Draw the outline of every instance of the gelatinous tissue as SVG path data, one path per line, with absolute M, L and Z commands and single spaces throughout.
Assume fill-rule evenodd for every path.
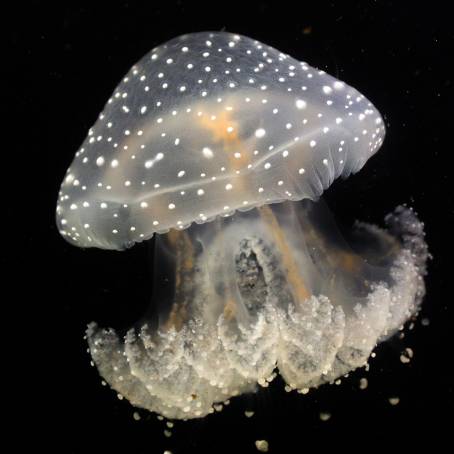
M 250 38 L 223 32 L 186 34 L 156 48 L 134 65 L 113 93 L 68 170 L 61 187 L 57 208 L 57 223 L 62 236 L 76 246 L 121 250 L 153 237 L 157 264 L 153 282 L 153 304 L 159 307 L 159 317 L 142 320 L 123 336 L 90 323 L 87 334 L 91 355 L 102 377 L 132 404 L 171 418 L 197 418 L 213 412 L 213 405 L 268 384 L 278 371 L 290 389 L 304 390 L 331 382 L 366 363 L 374 347 L 398 330 L 417 311 L 425 291 L 423 278 L 428 254 L 422 224 L 411 209 L 400 206 L 384 219 L 387 229 L 357 222 L 345 241 L 319 195 L 339 176 L 346 177 L 360 170 L 381 145 L 386 134 L 382 117 L 372 104 L 355 89 L 323 72 Z

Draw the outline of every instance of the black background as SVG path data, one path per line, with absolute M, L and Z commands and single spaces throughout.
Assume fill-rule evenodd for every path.
M 272 453 L 303 452 L 314 449 L 324 452 L 329 447 L 361 451 L 383 444 L 391 449 L 400 441 L 407 447 L 429 441 L 432 445 L 445 442 L 453 425 L 452 322 L 451 256 L 453 204 L 450 156 L 453 152 L 453 35 L 449 13 L 442 2 L 359 1 L 355 2 L 244 2 L 152 2 L 27 2 L 6 23 L 7 42 L 15 57 L 4 62 L 4 73 L 13 74 L 14 84 L 3 89 L 13 102 L 12 120 L 19 128 L 13 149 L 30 175 L 23 181 L 22 214 L 34 222 L 24 223 L 28 258 L 21 265 L 21 272 L 33 278 L 16 288 L 15 298 L 24 318 L 35 326 L 24 361 L 37 373 L 25 373 L 27 384 L 23 405 L 28 411 L 20 420 L 21 433 L 39 450 L 64 453 L 97 452 L 161 453 L 168 448 L 174 453 L 205 452 L 256 452 L 254 440 L 267 439 Z M 141 411 L 141 421 L 133 420 L 134 409 L 101 384 L 97 371 L 91 367 L 82 333 L 91 320 L 121 329 L 130 326 L 146 309 L 151 293 L 150 245 L 139 245 L 123 253 L 78 249 L 67 244 L 56 231 L 54 212 L 59 185 L 80 143 L 123 74 L 152 47 L 185 32 L 222 29 L 251 36 L 346 81 L 368 97 L 385 117 L 388 132 L 384 145 L 359 174 L 334 184 L 325 195 L 339 220 L 347 225 L 357 219 L 377 223 L 398 204 L 409 203 L 425 222 L 431 254 L 426 297 L 413 330 L 407 330 L 404 340 L 395 338 L 378 348 L 369 373 L 357 370 L 339 386 L 327 386 L 305 396 L 284 392 L 280 378 L 257 394 L 232 400 L 223 412 L 198 421 L 176 422 L 171 438 L 164 437 L 165 422 L 157 420 L 156 415 Z M 416 352 L 409 366 L 400 363 L 399 354 L 407 346 Z M 368 377 L 369 388 L 358 390 L 359 377 Z M 332 413 L 330 421 L 320 422 L 320 411 Z M 397 396 L 401 399 L 397 406 L 391 406 L 387 398 Z M 246 409 L 256 410 L 252 419 L 243 416 Z M 430 320 L 429 326 L 421 326 L 422 317 Z

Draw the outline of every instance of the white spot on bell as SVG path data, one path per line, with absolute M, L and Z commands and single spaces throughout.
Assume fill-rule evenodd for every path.
M 260 128 L 255 131 L 255 135 L 257 138 L 261 138 L 265 136 L 266 132 L 265 130 L 266 129 Z

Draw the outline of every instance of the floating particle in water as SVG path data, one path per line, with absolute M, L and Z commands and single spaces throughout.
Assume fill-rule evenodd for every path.
M 405 364 L 409 363 L 413 357 L 414 355 L 414 353 L 412 349 L 408 347 L 401 353 L 400 357 L 400 361 Z
M 421 325 L 424 326 L 429 326 L 430 322 L 431 321 L 427 318 L 422 318 L 421 321 Z
M 367 378 L 364 377 L 360 379 L 359 384 L 359 389 L 362 390 L 366 389 L 368 386 L 368 382 Z
M 139 421 L 141 418 L 140 414 L 138 412 L 134 412 L 133 415 L 133 419 L 137 421 Z
M 255 443 L 255 445 L 258 451 L 263 452 L 268 452 L 269 448 L 269 445 L 268 441 L 264 440 L 256 440 Z
M 169 430 L 164 430 L 164 434 L 166 438 L 167 437 L 168 438 L 172 436 L 172 432 Z
M 320 420 L 324 422 L 328 421 L 331 417 L 331 413 L 327 412 L 320 412 L 319 416 Z
M 398 405 L 400 401 L 400 398 L 398 397 L 390 397 L 388 400 L 391 405 L 394 406 Z
M 246 410 L 244 413 L 247 418 L 251 418 L 254 414 L 254 411 L 250 411 Z

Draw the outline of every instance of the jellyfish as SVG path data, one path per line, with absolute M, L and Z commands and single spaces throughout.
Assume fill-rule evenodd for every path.
M 302 391 L 328 383 L 365 364 L 376 345 L 392 335 L 417 312 L 424 294 L 427 251 L 422 224 L 411 209 L 400 206 L 385 218 L 387 229 L 357 222 L 346 240 L 320 196 L 336 178 L 356 173 L 380 147 L 386 134 L 383 119 L 374 106 L 360 92 L 331 76 L 253 39 L 225 32 L 203 32 L 181 36 L 155 48 L 132 67 L 115 90 L 75 157 L 63 180 L 57 204 L 57 223 L 62 236 L 77 247 L 122 250 L 154 237 L 155 270 L 152 303 L 159 313 L 138 322 L 124 336 L 91 322 L 86 332 L 91 356 L 105 382 L 134 405 L 176 419 L 201 418 L 213 412 L 213 405 L 267 385 L 279 372 L 289 389 Z

